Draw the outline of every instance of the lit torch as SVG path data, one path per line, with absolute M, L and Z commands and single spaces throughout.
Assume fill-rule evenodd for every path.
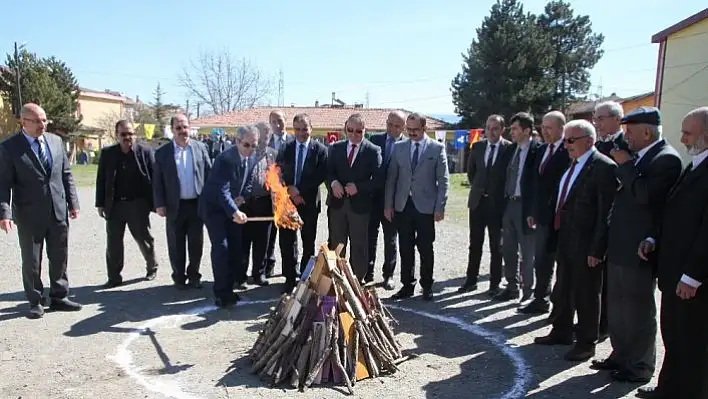
M 270 163 L 265 174 L 265 186 L 271 193 L 274 216 L 268 217 L 249 217 L 247 221 L 273 221 L 277 227 L 292 230 L 298 230 L 302 227 L 304 223 L 299 214 L 296 207 L 290 198 L 286 187 L 283 183 L 281 179 L 280 167 L 274 163 Z

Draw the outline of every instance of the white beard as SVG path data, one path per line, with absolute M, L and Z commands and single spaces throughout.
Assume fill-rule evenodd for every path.
M 687 148 L 687 152 L 689 156 L 696 156 L 708 149 L 708 145 L 707 145 L 705 136 L 701 136 L 697 141 L 695 145 L 691 146 L 686 146 Z

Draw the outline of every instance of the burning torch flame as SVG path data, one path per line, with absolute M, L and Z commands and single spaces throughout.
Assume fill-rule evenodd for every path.
M 299 215 L 296 207 L 291 200 L 286 187 L 282 184 L 280 167 L 274 163 L 269 165 L 265 175 L 265 186 L 270 191 L 272 199 L 274 215 L 274 222 L 277 227 L 292 230 L 298 230 L 303 226 L 303 222 Z

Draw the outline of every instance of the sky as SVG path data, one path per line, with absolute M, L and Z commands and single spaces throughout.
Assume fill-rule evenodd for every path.
M 354 2 L 321 1 L 165 0 L 106 0 L 98 2 L 86 0 L 40 1 L 35 4 L 42 9 L 34 18 L 23 2 L 13 1 L 3 5 L 4 13 L 19 18 L 5 18 L 0 27 L 0 54 L 12 53 L 14 40 L 41 56 L 54 56 L 66 62 L 76 75 L 80 86 L 97 90 L 111 89 L 129 97 L 152 103 L 155 86 L 160 82 L 167 101 L 184 106 L 188 98 L 185 90 L 179 86 L 178 76 L 201 51 L 229 51 L 234 57 L 247 59 L 272 80 L 275 87 L 269 103 L 277 106 L 279 76 L 282 69 L 285 105 L 314 106 L 315 102 L 330 103 L 332 93 L 348 104 L 359 102 L 372 107 L 409 109 L 431 115 L 455 114 L 450 91 L 450 82 L 461 70 L 462 58 L 494 1 L 442 0 L 434 2 L 418 0 L 361 0 Z M 706 4 L 700 0 L 577 0 L 572 3 L 576 14 L 589 15 L 595 31 L 605 35 L 605 54 L 592 71 L 591 93 L 606 96 L 615 93 L 622 97 L 654 90 L 658 45 L 650 43 L 652 35 L 703 9 Z M 536 13 L 542 12 L 545 1 L 524 1 L 525 10 Z

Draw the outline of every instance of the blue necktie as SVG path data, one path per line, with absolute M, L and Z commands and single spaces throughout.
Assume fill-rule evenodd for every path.
M 298 152 L 296 169 L 295 174 L 295 185 L 299 184 L 301 176 L 303 166 L 304 162 L 304 155 L 305 145 L 301 143 L 298 148 Z
M 387 137 L 386 142 L 386 158 L 385 163 L 388 164 L 390 160 L 393 148 L 395 143 L 394 140 L 389 137 Z
M 44 151 L 41 141 L 37 138 L 35 141 L 37 145 L 37 155 L 41 163 L 45 170 L 45 171 L 49 172 L 50 171 L 50 167 L 49 160 L 47 156 Z
M 242 160 L 242 167 L 241 165 L 243 180 L 241 191 L 241 195 L 242 195 L 248 191 L 249 185 L 252 179 L 251 173 L 249 173 L 248 167 L 247 158 L 246 158 Z
M 415 170 L 419 161 L 419 151 L 420 143 L 415 143 L 415 149 L 412 157 L 411 164 L 412 170 Z

